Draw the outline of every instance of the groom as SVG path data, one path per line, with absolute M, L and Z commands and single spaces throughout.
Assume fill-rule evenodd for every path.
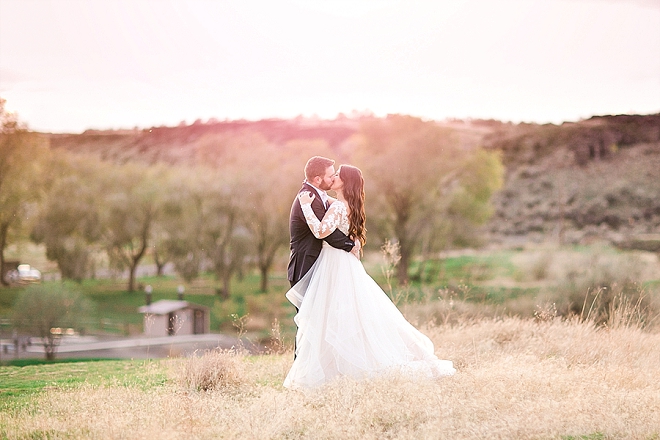
M 352 240 L 338 229 L 322 240 L 316 238 L 312 233 L 303 214 L 297 195 L 291 208 L 290 219 L 290 245 L 291 253 L 288 268 L 288 279 L 292 287 L 306 274 L 319 256 L 324 240 L 334 247 L 350 252 L 355 244 Z M 321 220 L 328 208 L 326 191 L 332 187 L 335 174 L 334 161 L 317 155 L 309 159 L 305 167 L 305 173 L 306 179 L 298 193 L 307 192 L 317 195 L 312 202 L 311 206 L 316 216 Z

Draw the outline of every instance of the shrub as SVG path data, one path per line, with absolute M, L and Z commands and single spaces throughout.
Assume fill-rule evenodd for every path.
M 229 390 L 238 388 L 245 383 L 244 370 L 244 357 L 235 351 L 219 350 L 205 351 L 201 356 L 193 356 L 187 359 L 183 360 L 177 371 L 177 378 L 179 385 L 184 388 L 199 391 L 210 391 Z
M 62 328 L 71 328 L 79 330 L 84 330 L 82 326 L 86 319 L 91 313 L 93 305 L 89 300 L 82 296 L 74 287 L 67 283 L 56 282 L 29 286 L 18 295 L 13 307 L 12 321 L 15 327 L 29 334 L 40 338 L 44 347 L 46 358 L 50 360 L 54 358 L 62 333 Z
M 647 325 L 651 316 L 658 315 L 652 294 L 637 281 L 642 279 L 643 266 L 635 255 L 611 255 L 596 253 L 589 256 L 579 264 L 573 263 L 557 286 L 547 290 L 541 297 L 547 302 L 556 304 L 558 313 L 564 316 L 575 315 L 581 319 L 609 325 L 621 320 L 627 321 L 633 318 L 641 325 Z
M 547 250 L 543 252 L 536 252 L 530 255 L 525 255 L 525 259 L 520 262 L 518 270 L 514 274 L 514 278 L 518 281 L 543 281 L 550 277 L 550 271 L 553 261 L 553 254 Z

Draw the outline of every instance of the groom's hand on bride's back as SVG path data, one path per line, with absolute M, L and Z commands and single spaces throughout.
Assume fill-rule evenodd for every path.
M 359 261 L 360 259 L 361 243 L 358 239 L 357 241 L 353 236 L 348 237 L 354 242 L 354 246 L 349 252 L 355 256 Z
M 312 202 L 315 198 L 315 196 L 311 194 L 312 193 L 307 191 L 305 192 L 301 192 L 298 197 L 301 204 L 311 204 Z

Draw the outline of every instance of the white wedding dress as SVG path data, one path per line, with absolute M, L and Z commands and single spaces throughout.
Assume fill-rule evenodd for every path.
M 283 385 L 288 388 L 310 388 L 322 385 L 337 377 L 346 376 L 358 379 L 370 377 L 388 371 L 401 371 L 414 377 L 438 377 L 452 375 L 456 372 L 451 361 L 438 359 L 434 353 L 433 342 L 409 323 L 378 284 L 367 274 L 361 262 L 355 255 L 332 247 L 324 242 L 322 250 L 316 262 L 302 279 L 286 293 L 287 299 L 300 310 L 294 318 L 298 328 L 296 339 L 296 357 Z M 313 213 L 309 204 L 303 205 L 303 212 L 315 236 L 326 236 L 336 228 L 348 235 L 349 223 L 346 206 L 342 201 L 335 201 L 330 207 L 323 220 L 319 221 Z

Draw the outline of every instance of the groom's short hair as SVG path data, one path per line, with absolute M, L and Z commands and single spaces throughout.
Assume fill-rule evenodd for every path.
M 334 165 L 335 161 L 324 157 L 318 156 L 314 156 L 307 161 L 305 168 L 305 176 L 308 181 L 311 181 L 314 177 L 319 176 L 324 176 L 327 168 L 330 166 Z

